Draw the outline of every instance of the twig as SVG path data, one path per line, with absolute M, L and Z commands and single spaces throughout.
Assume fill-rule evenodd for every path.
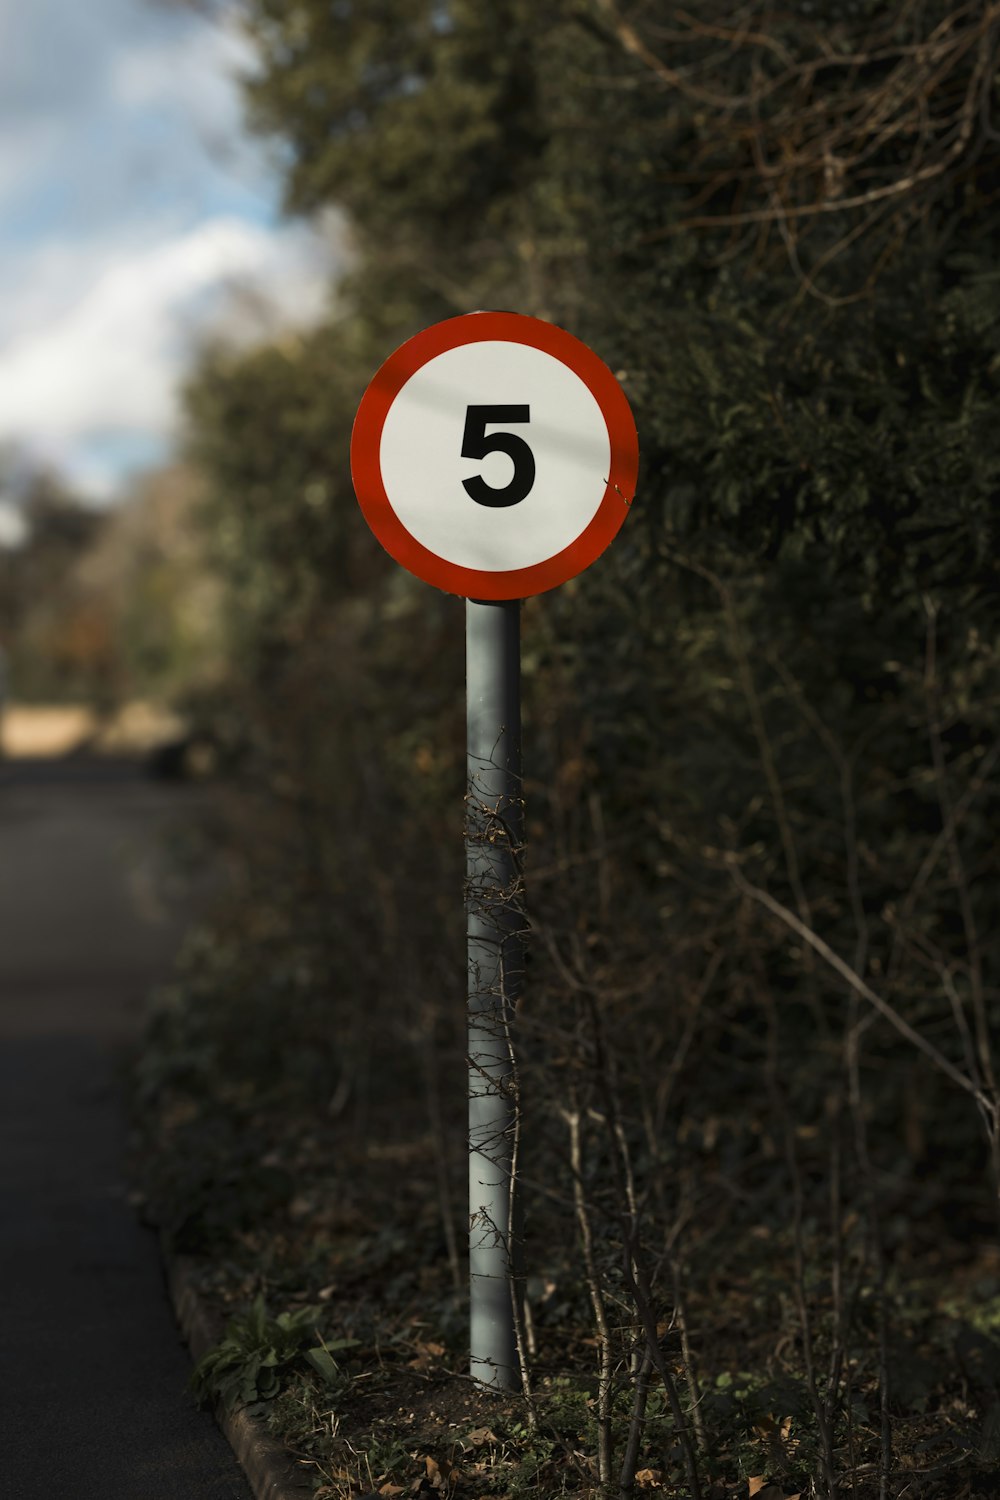
M 928 710 L 928 730 L 935 776 L 935 784 L 944 826 L 948 831 L 947 846 L 953 882 L 958 896 L 969 964 L 972 1011 L 975 1025 L 978 1062 L 984 1085 L 992 1098 L 997 1097 L 989 1026 L 984 1003 L 981 948 L 970 895 L 969 884 L 956 831 L 957 822 L 949 788 L 941 736 L 941 717 L 936 665 L 936 632 L 937 610 L 926 597 L 927 639 L 924 684 Z
M 610 1486 L 613 1459 L 611 1417 L 612 1356 L 611 1336 L 602 1288 L 594 1254 L 592 1228 L 583 1184 L 580 1115 L 580 1111 L 575 1107 L 561 1111 L 569 1132 L 574 1201 L 585 1273 L 597 1334 L 599 1362 L 597 1417 L 599 1481 L 604 1487 Z
M 634 1493 L 636 1472 L 647 1407 L 649 1380 L 653 1362 L 649 1346 L 646 1342 L 639 1368 L 635 1376 L 632 1411 L 619 1482 L 619 1493 L 622 1500 L 629 1500 Z
M 529 1348 L 533 1341 L 528 1333 L 523 1272 L 523 1236 L 520 1223 L 521 1197 L 520 1157 L 522 1116 L 522 1102 L 519 1071 L 510 1020 L 510 1005 L 503 1007 L 503 1021 L 510 1068 L 508 1083 L 513 1105 L 513 1123 L 510 1160 L 507 1237 L 510 1290 L 516 1347 L 522 1386 L 527 1409 L 529 1426 L 533 1429 L 537 1426 L 537 1411 L 532 1389 Z
M 769 893 L 748 882 L 732 856 L 727 861 L 730 873 L 735 883 L 744 894 L 763 905 L 803 940 L 863 998 L 867 1000 L 895 1029 L 921 1051 L 958 1086 L 978 1100 L 982 1095 L 976 1085 L 925 1037 L 918 1032 L 886 1001 L 868 986 L 854 970 L 842 959 L 810 928 L 803 923 L 786 907 Z
M 864 1183 L 865 1199 L 875 1271 L 876 1293 L 876 1310 L 879 1368 L 880 1432 L 879 1500 L 887 1500 L 888 1479 L 892 1465 L 892 1438 L 889 1412 L 890 1384 L 884 1250 L 882 1238 L 877 1188 L 868 1146 L 867 1131 L 860 1081 L 860 1041 L 863 1024 L 851 1024 L 848 1030 L 846 1063 L 848 1071 L 851 1109 L 855 1132 L 855 1148 Z M 856 1022 L 857 996 L 852 994 L 849 1013 L 850 1021 Z

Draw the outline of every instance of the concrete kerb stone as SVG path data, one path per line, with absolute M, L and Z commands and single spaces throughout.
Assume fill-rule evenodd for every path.
M 256 1500 L 302 1500 L 313 1495 L 313 1489 L 294 1460 L 267 1432 L 263 1425 L 244 1411 L 229 1413 L 217 1402 L 214 1415 L 243 1469 Z M 179 1326 L 195 1363 L 218 1341 L 222 1331 L 220 1320 L 208 1309 L 198 1290 L 192 1263 L 183 1257 L 170 1257 L 161 1239 L 161 1251 L 165 1266 L 169 1293 Z

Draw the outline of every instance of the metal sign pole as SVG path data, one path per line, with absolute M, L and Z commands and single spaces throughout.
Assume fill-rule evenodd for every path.
M 514 1260 L 511 1175 L 514 1104 L 511 1087 L 510 1021 L 523 979 L 523 919 L 519 853 L 523 840 L 521 765 L 519 600 L 482 602 L 467 599 L 467 807 L 466 830 L 469 1035 L 469 1125 L 471 1373 L 482 1384 L 504 1391 L 519 1387 L 514 1326 L 512 1264 Z

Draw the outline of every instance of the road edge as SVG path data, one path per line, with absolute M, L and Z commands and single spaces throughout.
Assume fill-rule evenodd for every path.
M 243 1411 L 227 1412 L 220 1402 L 214 1408 L 215 1418 L 242 1468 L 256 1500 L 304 1500 L 315 1493 L 297 1463 L 260 1423 Z M 222 1332 L 221 1320 L 207 1307 L 198 1289 L 193 1263 L 185 1256 L 170 1256 L 161 1235 L 160 1248 L 170 1298 L 175 1316 L 194 1364 L 217 1342 Z

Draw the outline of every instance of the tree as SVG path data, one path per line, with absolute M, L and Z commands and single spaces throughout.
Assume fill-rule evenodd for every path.
M 539 1098 L 552 1102 L 534 1148 L 573 1206 L 594 1308 L 618 1300 L 624 1335 L 599 1327 L 601 1432 L 611 1442 L 613 1355 L 633 1371 L 631 1430 L 639 1434 L 658 1345 L 654 1302 L 672 1299 L 682 1341 L 686 1295 L 709 1317 L 711 1270 L 751 1278 L 754 1245 L 725 1235 L 733 1201 L 765 1220 L 788 1287 L 803 1412 L 827 1494 L 852 1443 L 851 1347 L 878 1369 L 874 1459 L 888 1485 L 893 1396 L 887 1279 L 898 1235 L 922 1233 L 907 1207 L 930 1164 L 922 1119 L 947 1136 L 960 1190 L 940 1181 L 926 1201 L 942 1220 L 989 1209 L 973 1095 L 998 1164 L 989 1026 L 998 951 L 992 846 L 996 809 L 998 431 L 996 136 L 992 122 L 998 8 L 990 4 L 731 6 L 577 0 L 522 4 L 245 0 L 261 63 L 249 91 L 255 121 L 286 141 L 288 205 L 303 212 L 336 202 L 350 212 L 359 256 L 334 317 L 309 338 L 206 361 L 191 386 L 192 442 L 208 476 L 245 711 L 261 723 L 265 767 L 286 814 L 287 921 L 375 1011 L 381 986 L 409 994 L 424 941 L 411 889 L 440 917 L 458 868 L 440 842 L 460 780 L 460 619 L 387 565 L 359 523 L 346 472 L 349 425 L 365 382 L 393 345 L 426 321 L 479 306 L 514 306 L 567 323 L 619 371 L 637 415 L 645 455 L 634 511 L 610 554 L 576 583 L 524 608 L 532 777 L 528 793 L 537 961 L 522 1027 Z M 936 1050 L 946 1067 L 913 1074 L 924 1062 L 867 989 Z M 721 1422 L 679 1342 L 693 1410 Z M 846 1265 L 880 1308 L 868 1325 L 845 1290 Z M 426 1002 L 425 1029 L 453 1037 L 454 1016 Z M 331 908 L 349 958 L 323 947 Z M 842 1227 L 849 1202 L 866 1228 L 860 1247 Z M 356 933 L 381 935 L 377 965 Z M 370 852 L 393 849 L 391 873 Z

